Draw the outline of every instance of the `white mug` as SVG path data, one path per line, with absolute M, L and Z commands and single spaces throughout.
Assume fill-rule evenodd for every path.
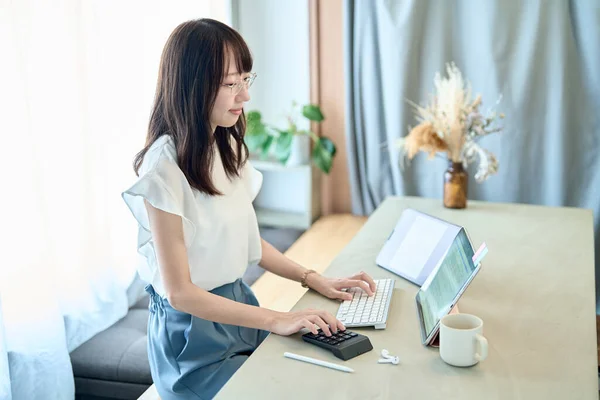
M 479 318 L 473 315 L 456 313 L 444 316 L 441 320 L 440 325 L 440 342 L 439 349 L 442 360 L 451 365 L 461 367 L 466 367 L 474 365 L 486 359 L 488 354 L 488 344 L 487 340 L 483 335 L 483 321 Z

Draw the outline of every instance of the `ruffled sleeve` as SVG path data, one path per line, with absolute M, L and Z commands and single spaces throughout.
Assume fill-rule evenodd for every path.
M 143 173 L 133 185 L 122 193 L 122 197 L 137 221 L 139 226 L 138 237 L 138 251 L 143 255 L 148 256 L 146 247 L 152 238 L 147 210 L 144 203 L 144 199 L 156 208 L 172 214 L 179 215 L 182 219 L 185 244 L 189 248 L 196 233 L 196 228 L 193 222 L 194 216 L 197 211 L 194 202 L 194 194 L 185 176 L 173 160 L 160 156 L 158 160 L 147 172 Z
M 256 198 L 262 186 L 263 180 L 263 174 L 254 167 L 248 159 L 244 167 L 244 172 L 243 177 L 245 186 L 252 201 Z

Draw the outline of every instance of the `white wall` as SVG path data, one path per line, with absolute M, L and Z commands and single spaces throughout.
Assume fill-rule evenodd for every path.
M 270 125 L 284 129 L 288 126 L 287 115 L 291 112 L 293 100 L 301 106 L 310 102 L 309 20 L 309 9 L 308 0 L 232 0 L 233 24 L 247 42 L 253 55 L 254 63 L 253 71 L 257 73 L 257 78 L 250 91 L 251 100 L 246 104 L 245 111 L 257 110 L 262 113 L 264 122 Z M 298 213 L 310 212 L 311 207 L 309 202 L 311 186 L 310 175 L 289 171 L 263 171 L 264 180 L 261 190 L 254 203 L 258 207 Z M 309 122 L 304 118 L 297 118 L 297 126 L 301 129 L 309 129 Z
M 309 44 L 309 11 L 308 0 L 234 0 L 233 5 L 237 10 L 234 26 L 246 40 L 254 57 L 254 70 L 258 75 L 250 91 L 251 99 L 246 108 L 247 112 L 256 109 L 262 113 L 265 122 L 283 128 L 287 126 L 285 117 L 291 108 L 293 100 L 303 105 L 308 103 L 310 99 Z M 298 120 L 300 128 L 308 128 L 308 123 L 302 120 Z

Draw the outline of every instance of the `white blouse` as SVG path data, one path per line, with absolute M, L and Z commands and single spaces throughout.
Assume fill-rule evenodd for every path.
M 161 277 L 144 199 L 156 208 L 181 216 L 191 278 L 194 284 L 206 290 L 210 290 L 241 278 L 248 266 L 259 262 L 262 256 L 261 244 L 257 220 L 252 203 L 262 184 L 262 174 L 247 161 L 239 178 L 228 180 L 219 153 L 216 147 L 212 175 L 213 185 L 224 195 L 208 196 L 191 187 L 176 161 L 176 150 L 171 136 L 165 135 L 155 141 L 144 157 L 137 181 L 121 195 L 138 223 L 138 251 L 146 260 L 138 268 L 141 279 L 151 284 L 157 293 L 165 298 L 165 291 Z

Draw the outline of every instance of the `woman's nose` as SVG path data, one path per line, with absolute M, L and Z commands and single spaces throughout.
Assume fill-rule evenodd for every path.
M 250 100 L 250 98 L 249 91 L 247 87 L 245 87 L 237 94 L 236 99 L 236 101 L 241 102 L 246 102 Z

